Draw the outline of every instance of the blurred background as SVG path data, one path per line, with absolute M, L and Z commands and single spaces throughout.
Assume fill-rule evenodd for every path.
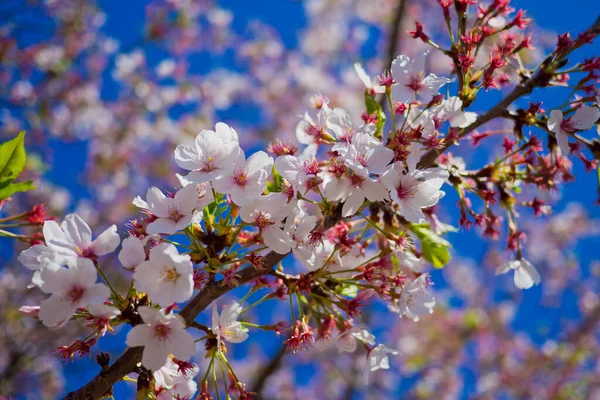
M 96 231 L 116 222 L 123 237 L 126 222 L 138 213 L 130 201 L 153 184 L 167 190 L 176 186 L 173 146 L 192 141 L 198 132 L 222 120 L 235 128 L 247 153 L 264 147 L 275 138 L 291 140 L 313 94 L 323 94 L 358 119 L 363 110 L 363 86 L 351 65 L 360 60 L 371 76 L 380 74 L 396 54 L 416 55 L 424 51 L 425 44 L 407 35 L 417 19 L 437 44 L 448 45 L 442 11 L 436 0 L 268 0 L 244 1 L 172 0 L 153 1 L 71 0 L 1 0 L 0 5 L 0 138 L 5 141 L 25 129 L 28 159 L 25 175 L 37 182 L 37 191 L 17 195 L 0 210 L 1 215 L 23 212 L 42 202 L 59 221 L 68 212 L 78 212 Z M 505 228 L 495 242 L 475 230 L 450 233 L 454 259 L 445 269 L 432 271 L 437 301 L 434 314 L 417 322 L 398 318 L 376 303 L 365 313 L 363 321 L 385 344 L 401 352 L 391 360 L 391 369 L 377 374 L 367 389 L 360 384 L 365 355 L 337 354 L 336 349 L 318 348 L 298 355 L 284 354 L 274 334 L 260 332 L 230 350 L 237 373 L 252 388 L 261 388 L 265 399 L 390 399 L 395 398 L 478 399 L 600 399 L 599 327 L 600 313 L 599 208 L 596 204 L 598 171 L 587 172 L 583 163 L 574 158 L 572 172 L 577 179 L 556 192 L 535 194 L 552 205 L 553 213 L 540 219 L 523 213 L 520 223 L 528 234 L 525 256 L 540 270 L 542 284 L 524 292 L 515 288 L 510 275 L 494 276 L 495 267 L 513 256 L 505 252 Z M 22 248 L 4 237 L 0 241 L 0 395 L 17 399 L 55 399 L 87 382 L 100 371 L 92 356 L 66 363 L 51 353 L 84 334 L 74 326 L 52 331 L 18 313 L 19 306 L 40 304 L 39 290 L 25 290 L 30 273 L 13 258 Z M 573 36 L 588 27 L 600 13 L 600 4 L 594 0 L 512 0 L 513 8 L 524 8 L 533 20 L 530 30 L 535 48 L 522 55 L 527 65 L 536 66 L 556 43 L 557 34 L 569 31 Z M 475 148 L 469 140 L 452 150 L 453 157 L 462 157 L 469 168 L 479 168 L 503 153 L 500 138 L 487 140 Z M 546 111 L 565 102 L 571 89 L 554 88 L 535 92 L 519 104 L 542 101 Z M 253 318 L 264 324 L 286 320 L 286 304 L 266 304 L 253 310 Z M 450 187 L 438 208 L 441 220 L 458 227 L 457 196 Z M 109 351 L 115 358 L 124 348 L 125 327 L 105 336 L 92 352 Z M 451 71 L 450 59 L 433 50 L 428 59 L 428 68 L 440 76 Z M 499 100 L 508 88 L 482 93 L 470 110 L 482 111 Z M 571 64 L 600 53 L 599 42 L 573 54 Z M 135 386 L 121 382 L 115 386 L 115 399 L 130 398 Z M 107 272 L 119 283 L 122 270 L 116 258 L 107 261 Z M 490 130 L 507 128 L 498 122 L 485 127 Z

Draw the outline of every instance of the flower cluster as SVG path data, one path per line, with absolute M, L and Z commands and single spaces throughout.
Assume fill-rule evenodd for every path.
M 244 398 L 252 397 L 226 357 L 228 346 L 246 341 L 256 329 L 285 335 L 285 347 L 294 354 L 330 341 L 342 352 L 364 351 L 364 375 L 391 367 L 388 356 L 400 353 L 379 342 L 359 321 L 367 305 L 378 300 L 399 316 L 417 322 L 433 313 L 437 301 L 428 267 L 443 268 L 450 260 L 450 244 L 441 236 L 456 229 L 443 222 L 435 207 L 451 188 L 457 193 L 461 228 L 479 227 L 486 236 L 498 239 L 502 222 L 507 221 L 506 249 L 515 256 L 495 269 L 498 275 L 514 270 L 514 284 L 522 290 L 541 283 L 541 275 L 524 256 L 525 234 L 518 225 L 519 209 L 531 208 L 536 216 L 548 213 L 544 202 L 521 191 L 524 186 L 547 191 L 570 178 L 569 153 L 578 155 L 590 168 L 598 166 L 582 154 L 582 144 L 595 154 L 598 144 L 581 135 L 597 123 L 600 115 L 597 93 L 585 85 L 600 67 L 596 59 L 568 71 L 588 74 L 577 87 L 589 94 L 547 113 L 538 105 L 512 111 L 503 103 L 485 113 L 468 112 L 479 90 L 501 87 L 502 69 L 531 44 L 528 36 L 508 35 L 510 28 L 524 29 L 529 23 L 520 10 L 511 22 L 503 20 L 510 12 L 505 1 L 478 8 L 474 25 L 466 29 L 469 1 L 455 1 L 459 22 L 457 38 L 451 30 L 449 2 L 441 2 L 452 43 L 448 50 L 434 43 L 419 22 L 411 35 L 451 58 L 454 78 L 441 77 L 427 69 L 428 50 L 414 57 L 400 55 L 374 80 L 359 63 L 354 67 L 364 85 L 364 105 L 361 116 L 346 110 L 324 95 L 316 96 L 295 129 L 297 143 L 276 140 L 267 149 L 246 156 L 235 128 L 219 121 L 212 130 L 203 129 L 190 144 L 178 144 L 174 151 L 179 187 L 171 192 L 154 186 L 132 200 L 141 216 L 130 221 L 121 238 L 114 224 L 94 239 L 89 225 L 76 213 L 67 215 L 61 225 L 35 211 L 24 216 L 33 226 L 42 225 L 42 236 L 18 257 L 23 265 L 34 272 L 30 284 L 50 297 L 21 311 L 54 329 L 79 320 L 94 331 L 88 337 L 58 350 L 65 359 L 88 354 L 100 339 L 119 325 L 131 325 L 125 344 L 142 350 L 123 355 L 136 358 L 127 373 L 136 373 L 138 396 L 161 399 L 190 398 L 197 390 L 195 379 L 201 368 L 191 362 L 203 340 L 205 358 L 210 360 L 202 380 L 199 398 L 211 398 L 207 379 L 212 369 L 217 397 L 220 391 L 215 377 L 221 369 L 225 393 Z M 442 152 L 469 136 L 477 143 L 498 133 L 474 131 L 497 116 L 512 121 L 514 128 L 504 134 L 504 157 L 475 170 L 467 170 L 464 160 Z M 590 28 L 585 39 L 561 40 L 552 56 L 517 87 L 519 96 L 560 80 L 565 57 L 598 33 Z M 289 301 L 289 320 L 275 326 L 250 322 L 247 312 L 265 301 Z M 132 278 L 127 290 L 111 283 L 105 271 L 119 245 L 118 261 Z M 119 56 L 117 79 L 130 79 L 144 62 L 140 53 Z M 64 56 L 59 49 L 49 48 L 37 54 L 36 64 L 47 70 L 57 69 Z M 488 64 L 478 64 L 478 52 L 484 40 L 506 30 L 507 35 L 490 51 Z M 227 292 L 251 282 L 247 294 L 218 311 L 217 299 Z M 539 137 L 522 133 L 525 125 L 547 132 L 549 153 L 544 155 Z M 109 361 L 98 359 L 109 387 L 124 376 L 114 376 L 106 368 Z M 195 319 L 213 303 L 210 327 Z M 161 64 L 158 75 L 175 74 L 173 65 Z M 158 22 L 149 35 L 165 37 Z M 282 261 L 289 254 L 295 262 Z

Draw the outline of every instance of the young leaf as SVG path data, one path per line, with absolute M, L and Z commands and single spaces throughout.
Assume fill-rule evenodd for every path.
M 8 198 L 14 194 L 19 192 L 23 192 L 35 189 L 35 186 L 33 185 L 33 181 L 29 181 L 21 182 L 16 183 L 6 182 L 0 185 L 0 201 Z
M 21 131 L 17 137 L 0 145 L 0 182 L 12 181 L 17 178 L 24 168 L 26 160 L 26 154 L 24 146 L 24 138 L 25 132 Z
M 447 241 L 439 236 L 429 228 L 429 226 L 425 224 L 412 224 L 410 228 L 413 233 L 419 238 L 421 245 L 421 249 L 424 258 L 432 264 L 436 268 L 443 268 L 449 261 L 451 257 L 449 250 L 451 244 Z

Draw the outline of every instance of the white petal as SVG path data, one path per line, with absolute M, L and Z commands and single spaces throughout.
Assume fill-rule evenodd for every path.
M 192 336 L 184 329 L 173 330 L 170 334 L 170 340 L 171 344 L 169 350 L 177 359 L 186 361 L 190 359 L 196 350 L 196 345 Z
M 112 252 L 117 248 L 120 243 L 120 238 L 117 229 L 116 225 L 113 225 L 107 229 L 100 235 L 91 243 L 91 248 L 95 255 L 100 256 L 108 254 Z
M 577 110 L 571 120 L 575 128 L 579 130 L 586 130 L 591 128 L 600 118 L 600 110 L 596 107 L 583 106 Z
M 92 240 L 92 233 L 90 228 L 86 222 L 77 214 L 70 214 L 65 217 L 65 219 L 61 225 L 62 230 L 71 238 L 78 247 L 83 248 L 87 248 Z
M 39 313 L 39 319 L 48 327 L 55 327 L 58 325 L 64 325 L 69 318 L 73 315 L 74 310 L 71 304 L 63 299 L 63 296 L 56 294 L 41 302 Z

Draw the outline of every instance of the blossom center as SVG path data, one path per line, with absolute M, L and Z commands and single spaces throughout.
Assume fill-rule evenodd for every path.
M 177 222 L 181 220 L 184 216 L 179 210 L 177 207 L 170 207 L 169 209 L 169 213 L 170 219 L 171 219 L 175 222 Z
M 177 270 L 173 267 L 165 267 L 163 271 L 162 280 L 164 281 L 171 282 L 175 282 L 181 276 Z
M 163 340 L 167 339 L 171 330 L 171 328 L 167 325 L 163 324 L 159 324 L 154 327 L 154 337 Z
M 76 303 L 82 298 L 85 291 L 85 288 L 79 285 L 75 285 L 70 288 L 70 290 L 66 293 L 65 297 L 72 303 Z
M 270 214 L 262 212 L 260 212 L 255 221 L 255 225 L 259 228 L 264 228 L 269 226 L 274 225 L 274 223 L 272 219 Z
M 235 171 L 233 178 L 234 182 L 239 186 L 244 186 L 247 184 L 248 180 L 247 181 L 248 176 L 247 171 L 243 169 Z
M 397 188 L 397 194 L 399 199 L 404 200 L 413 197 L 416 191 L 416 187 L 413 185 L 404 185 L 400 182 Z
M 568 132 L 573 132 L 576 130 L 571 120 L 569 119 L 565 119 L 561 122 L 561 126 L 560 124 L 562 130 Z
M 408 84 L 406 84 L 407 87 L 415 91 L 416 92 L 418 92 L 423 86 L 422 81 L 423 83 L 423 73 L 421 72 L 420 71 L 418 75 L 412 75 Z

